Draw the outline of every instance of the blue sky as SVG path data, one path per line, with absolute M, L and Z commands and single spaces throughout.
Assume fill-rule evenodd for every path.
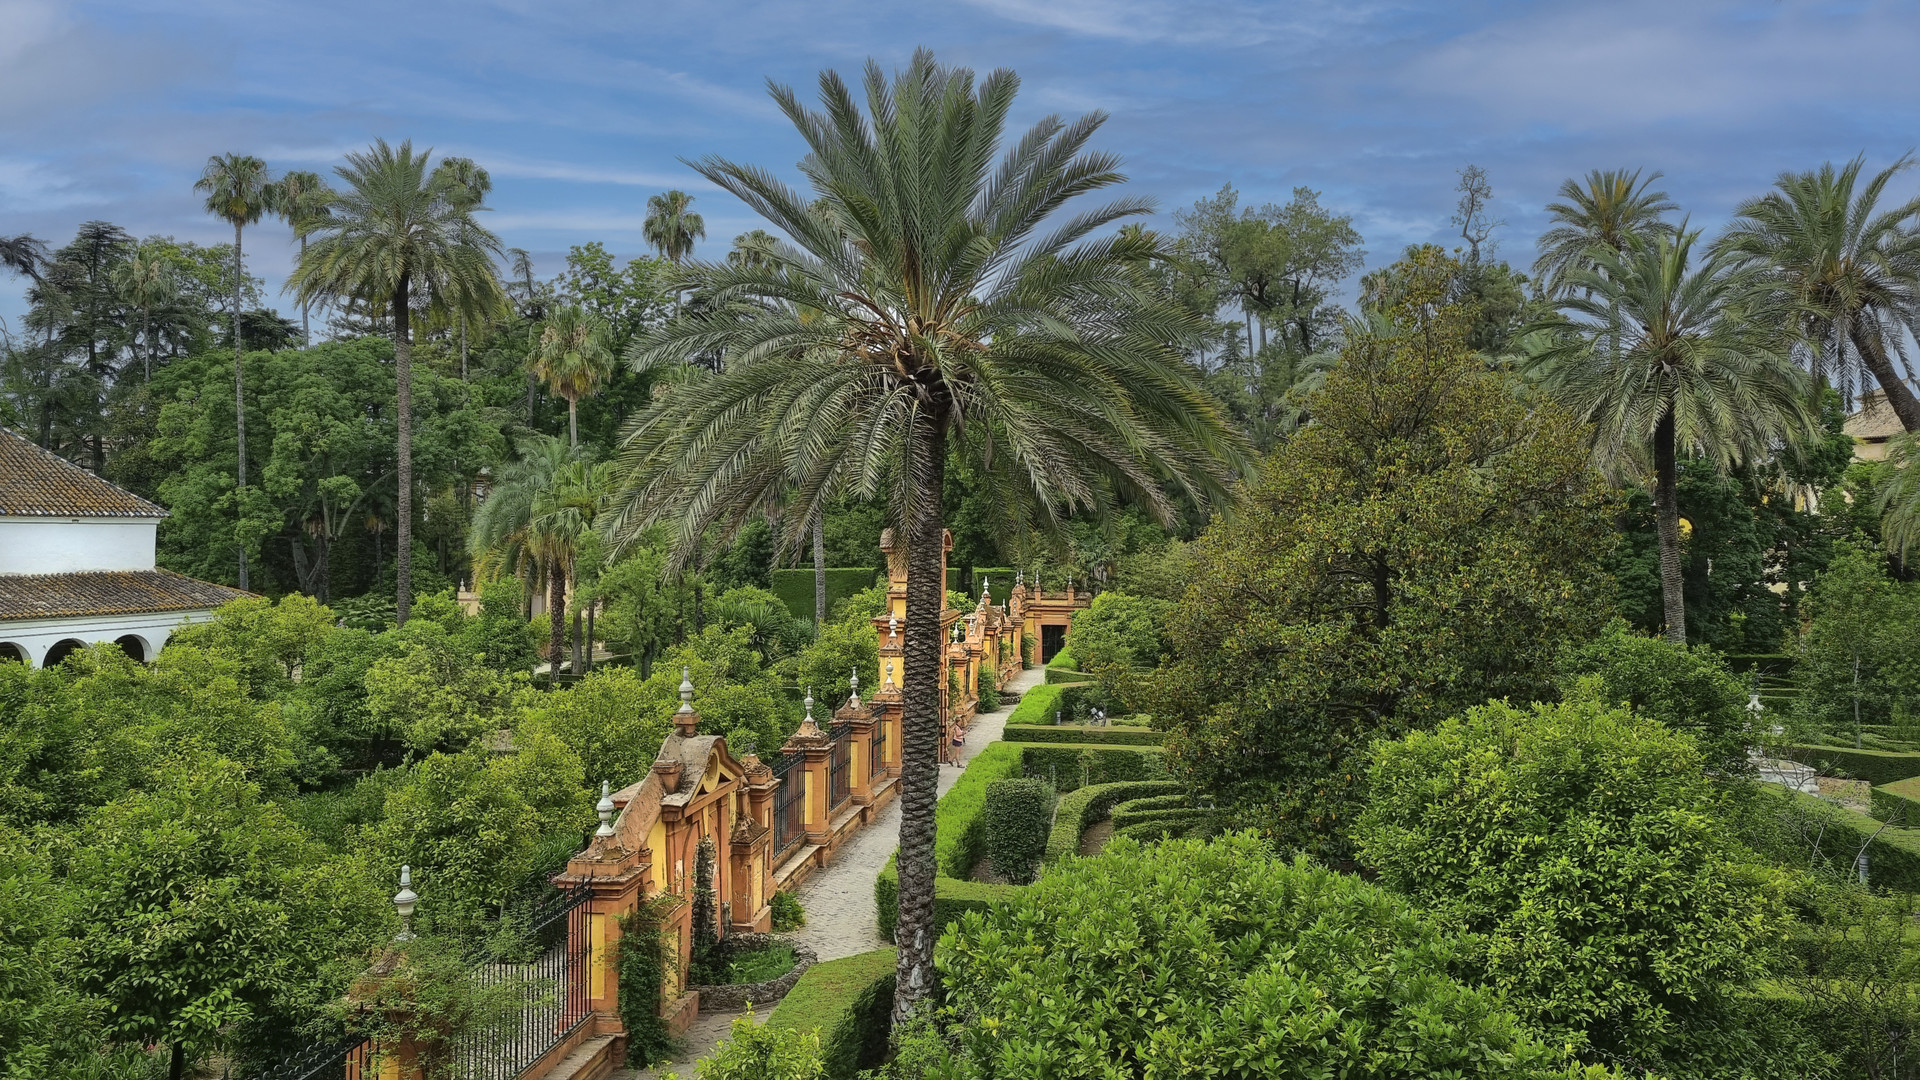
M 531 249 L 543 276 L 557 270 L 567 246 L 599 239 L 621 257 L 640 253 L 645 198 L 672 185 L 690 190 L 707 221 L 709 254 L 755 223 L 744 207 L 700 181 L 677 159 L 712 153 L 786 169 L 800 144 L 764 94 L 768 78 L 810 90 L 822 67 L 853 73 L 871 56 L 892 68 L 924 44 L 949 63 L 1015 69 L 1024 79 L 1017 121 L 1102 109 L 1112 116 L 1096 144 L 1124 156 L 1133 192 L 1156 198 L 1163 217 L 1232 181 L 1248 202 L 1284 201 L 1295 184 L 1322 190 L 1323 204 L 1353 214 L 1375 266 L 1415 241 L 1447 241 L 1458 168 L 1472 161 L 1491 173 L 1502 257 L 1529 264 L 1544 205 L 1561 179 L 1598 167 L 1654 168 L 1697 225 L 1717 226 L 1737 200 L 1764 190 L 1778 172 L 1864 154 L 1881 166 L 1920 142 L 1920 4 L 1620 0 L 1613 3 L 1258 3 L 1247 0 L 950 0 L 944 3 L 603 3 L 115 2 L 0 0 L 0 233 L 28 231 L 59 245 L 83 219 L 108 218 L 136 232 L 215 242 L 231 234 L 201 212 L 190 185 L 210 153 L 252 151 L 274 167 L 326 170 L 378 135 L 474 157 L 496 178 L 491 224 L 508 245 Z M 285 227 L 266 223 L 249 235 L 249 267 L 278 288 L 292 251 Z M 0 318 L 20 310 L 20 283 L 0 280 Z M 1919 168 L 1898 183 L 1902 196 L 1920 189 Z

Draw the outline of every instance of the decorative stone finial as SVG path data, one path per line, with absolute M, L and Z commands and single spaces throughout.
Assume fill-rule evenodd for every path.
M 809 724 L 813 723 L 812 710 L 814 701 L 810 685 L 803 702 L 805 709 L 805 716 L 803 722 Z
M 898 621 L 896 616 L 889 614 L 888 624 L 889 644 L 898 644 Z
M 1024 569 L 1017 571 L 1016 580 L 1016 587 L 1021 587 L 1024 583 Z
M 893 676 L 894 667 L 894 663 L 890 658 L 885 665 L 885 680 L 883 684 L 883 692 L 896 690 L 896 688 Z
M 851 694 L 848 704 L 851 708 L 859 708 L 861 704 L 859 696 L 859 681 L 856 667 L 853 671 L 850 678 Z
M 410 876 L 410 865 L 403 865 L 400 874 L 400 889 L 392 899 L 401 922 L 401 932 L 395 936 L 394 940 L 400 942 L 413 940 L 414 936 L 410 930 L 411 918 L 419 898 L 411 887 Z
M 990 597 L 990 579 L 983 577 L 982 590 L 982 599 L 985 600 Z
M 805 711 L 802 722 L 789 741 L 788 747 L 823 744 L 828 741 L 828 736 L 818 726 L 812 714 L 814 701 L 810 686 L 803 702 Z
M 694 687 L 690 680 L 690 669 L 683 665 L 683 680 L 679 688 L 681 703 L 677 712 L 682 713 L 693 713 L 692 699 L 694 692 Z
M 610 796 L 610 782 L 603 780 L 601 795 L 596 807 L 596 811 L 601 823 L 595 833 L 596 837 L 608 837 L 614 835 L 614 829 L 612 823 L 615 805 Z

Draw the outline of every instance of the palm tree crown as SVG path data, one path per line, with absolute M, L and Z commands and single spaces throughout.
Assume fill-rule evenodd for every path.
M 465 181 L 446 170 L 428 168 L 431 151 L 414 152 L 409 141 L 393 147 L 382 138 L 367 151 L 347 155 L 347 164 L 335 170 L 345 185 L 333 200 L 331 216 L 313 227 L 314 240 L 302 257 L 290 284 L 303 303 L 315 299 L 360 300 L 384 306 L 392 321 L 397 377 L 398 485 L 396 544 L 396 620 L 404 624 L 410 608 L 412 508 L 411 425 L 411 314 L 415 297 L 442 311 L 496 310 L 504 302 L 493 259 L 501 254 L 500 240 L 476 221 L 475 214 L 484 208 Z
M 1179 349 L 1199 331 L 1194 318 L 1159 297 L 1145 276 L 1152 243 L 1095 232 L 1150 207 L 1128 198 L 1055 218 L 1070 200 L 1122 182 L 1114 157 L 1085 149 L 1105 117 L 1047 118 L 1003 148 L 1005 122 L 1019 83 L 1010 71 L 995 71 L 977 85 L 971 71 L 940 67 L 925 50 L 891 80 L 872 62 L 864 77 L 865 109 L 835 72 L 820 76 L 821 111 L 809 110 L 784 86 L 771 93 L 808 145 L 800 167 L 813 189 L 809 198 L 762 169 L 707 157 L 693 166 L 792 239 L 777 261 L 688 262 L 681 281 L 706 301 L 635 342 L 629 357 L 639 370 L 713 353 L 726 357 L 722 371 L 675 386 L 624 431 L 620 446 L 625 483 L 601 521 L 617 547 L 656 521 L 670 523 L 682 559 L 711 522 L 736 525 L 765 508 L 783 504 L 783 544 L 796 545 L 827 501 L 839 494 L 889 499 L 907 554 L 898 999 L 903 1010 L 932 989 L 932 811 L 939 735 L 942 485 L 950 449 L 973 458 L 1010 522 L 1048 522 L 1075 508 L 1101 506 L 1116 492 L 1168 519 L 1175 489 L 1202 503 L 1226 495 L 1242 446 Z
M 1535 354 L 1532 364 L 1549 391 L 1592 427 L 1598 464 L 1614 475 L 1641 472 L 1651 455 L 1668 637 L 1685 641 L 1685 619 L 1680 577 L 1677 480 L 1679 454 L 1687 453 L 1725 465 L 1764 458 L 1784 440 L 1810 435 L 1818 426 L 1817 412 L 1805 381 L 1756 306 L 1764 300 L 1754 274 L 1729 269 L 1725 258 L 1712 255 L 1694 267 L 1691 255 L 1699 232 L 1630 237 L 1623 252 L 1596 245 L 1585 256 L 1592 265 L 1572 271 L 1559 309 L 1574 320 L 1573 332 Z
M 1586 253 L 1596 246 L 1623 253 L 1633 237 L 1649 238 L 1663 232 L 1671 233 L 1674 227 L 1663 219 L 1678 208 L 1663 191 L 1648 190 L 1663 174 L 1657 171 L 1642 179 L 1639 170 L 1591 170 L 1583 183 L 1569 178 L 1558 188 L 1558 199 L 1546 208 L 1554 224 L 1539 237 L 1535 272 L 1551 296 L 1564 293 L 1569 275 L 1586 264 Z
M 578 445 L 577 406 L 580 399 L 597 393 L 610 377 L 614 360 L 610 346 L 608 327 L 603 318 L 576 305 L 569 305 L 552 312 L 535 343 L 529 363 L 530 369 L 552 392 L 568 401 L 571 445 Z
M 330 216 L 334 192 L 316 172 L 295 170 L 286 173 L 268 188 L 269 210 L 292 228 L 304 254 L 309 233 Z M 309 304 L 302 302 L 302 343 L 310 345 Z
M 1903 334 L 1912 327 L 1920 295 L 1920 198 L 1880 210 L 1879 201 L 1891 179 L 1910 163 L 1905 156 L 1861 185 L 1864 160 L 1857 158 L 1837 170 L 1830 162 L 1817 171 L 1781 174 L 1772 192 L 1742 203 L 1718 244 L 1737 264 L 1754 269 L 1777 291 L 1777 308 L 1802 338 L 1808 368 L 1817 379 L 1834 382 L 1850 402 L 1856 385 L 1864 389 L 1869 377 L 1883 390 L 1906 431 L 1920 430 L 1920 401 L 1902 376 L 1911 377 Z
M 704 222 L 701 215 L 690 210 L 693 197 L 679 189 L 649 197 L 643 228 L 646 242 L 675 264 L 682 262 L 692 251 L 696 240 L 705 238 Z

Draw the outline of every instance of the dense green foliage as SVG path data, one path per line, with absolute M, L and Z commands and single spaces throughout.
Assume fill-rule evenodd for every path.
M 1315 420 L 1264 462 L 1239 514 L 1214 524 L 1199 543 L 1196 576 L 1172 621 L 1177 652 L 1158 680 L 1152 712 L 1173 734 L 1168 747 L 1180 774 L 1220 797 L 1234 822 L 1265 831 L 1283 845 L 1337 855 L 1362 797 L 1363 754 L 1374 739 L 1432 725 L 1458 709 L 1503 695 L 1526 701 L 1549 691 L 1553 660 L 1565 643 L 1586 639 L 1601 626 L 1606 582 L 1596 563 L 1610 546 L 1611 495 L 1589 463 L 1581 429 L 1549 404 L 1533 402 L 1466 348 L 1463 335 L 1471 310 L 1441 303 L 1417 277 L 1390 330 L 1349 341 L 1340 364 L 1311 400 Z M 1438 257 L 1415 270 L 1445 270 Z
M 986 856 L 996 875 L 1010 883 L 1022 886 L 1031 880 L 1044 855 L 1055 802 L 1053 789 L 1040 781 L 1023 778 L 997 780 L 988 787 L 983 812 Z
M 1844 545 L 1815 582 L 1804 604 L 1811 621 L 1801 643 L 1795 676 L 1800 688 L 1795 715 L 1809 730 L 1857 747 L 1864 724 L 1909 724 L 1920 715 L 1920 583 L 1891 580 L 1883 557 L 1864 545 Z M 1904 777 L 1881 777 L 1857 773 L 1878 783 Z
M 1628 705 L 1636 713 L 1693 736 L 1709 768 L 1727 776 L 1750 772 L 1747 752 L 1755 737 L 1751 733 L 1746 688 L 1708 647 L 1679 645 L 1667 640 L 1636 634 L 1618 619 L 1591 640 L 1568 649 L 1557 662 L 1562 693 L 1578 693 L 1582 679 L 1599 680 L 1587 693 L 1597 692 L 1605 701 Z
M 1464 930 L 1460 965 L 1532 1023 L 1588 1058 L 1663 1073 L 1741 1076 L 1758 1061 L 1771 1060 L 1772 1075 L 1800 1076 L 1789 1038 L 1776 1041 L 1741 1014 L 1740 989 L 1762 974 L 1765 943 L 1782 933 L 1784 913 L 1759 872 L 1740 864 L 1738 851 L 1716 816 L 1717 798 L 1694 743 L 1656 722 L 1592 699 L 1590 683 L 1566 703 L 1521 709 L 1501 702 L 1476 708 L 1436 729 L 1375 746 L 1370 800 L 1355 832 L 1360 857 L 1386 887 L 1409 897 L 1440 925 Z
M 1107 745 L 1162 745 L 1166 737 L 1164 733 L 1140 727 L 1065 725 L 1030 726 L 1008 724 L 1003 731 L 1003 738 L 1009 741 L 1027 743 L 1093 743 Z
M 1128 799 L 1177 793 L 1180 785 L 1172 781 L 1122 781 L 1084 786 L 1060 798 L 1056 810 L 1044 857 L 1047 864 L 1078 854 L 1082 836 L 1088 826 L 1101 819 L 1115 804 Z
M 768 1031 L 796 1033 L 818 1032 L 825 1077 L 835 1080 L 852 1080 L 857 1070 L 879 1065 L 886 1051 L 896 958 L 895 950 L 887 948 L 812 965 L 766 1019 Z
M 663 903 L 658 898 L 619 919 L 620 936 L 614 963 L 617 981 L 621 1023 L 627 1035 L 625 1063 L 630 1068 L 642 1068 L 666 1057 L 674 1045 L 661 1011 L 670 960 L 661 927 Z
M 1372 886 L 1309 864 L 1278 861 L 1258 839 L 1242 834 L 1210 843 L 1175 841 L 1145 849 L 1122 839 L 1097 858 L 1064 861 L 1001 909 L 966 916 L 940 939 L 939 954 L 956 1048 L 944 1075 L 956 1077 L 1135 1074 L 1264 1078 L 1290 1069 L 1308 1075 L 1542 1077 L 1568 1075 L 1561 1051 L 1542 1044 L 1490 995 L 1463 985 L 1450 974 L 1450 946 L 1403 904 Z
M 1150 667 L 1156 665 L 1167 648 L 1166 625 L 1175 605 L 1169 601 L 1110 591 L 1096 595 L 1089 606 L 1073 615 L 1070 636 L 1074 661 L 1083 670 L 1096 673 L 1107 667 Z

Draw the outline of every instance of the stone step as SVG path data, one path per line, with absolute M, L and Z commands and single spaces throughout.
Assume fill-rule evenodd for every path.
M 620 1063 L 613 1060 L 614 1036 L 600 1036 L 586 1041 L 544 1075 L 543 1080 L 598 1080 L 611 1074 Z

